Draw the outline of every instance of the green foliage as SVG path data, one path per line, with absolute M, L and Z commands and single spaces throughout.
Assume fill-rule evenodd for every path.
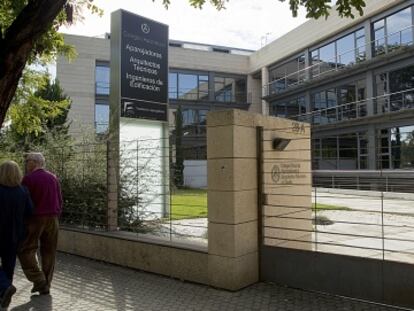
M 12 105 L 8 112 L 8 118 L 11 123 L 9 128 L 5 133 L 12 137 L 14 149 L 29 150 L 32 145 L 37 145 L 45 141 L 47 135 L 58 135 L 60 139 L 70 139 L 67 137 L 68 125 L 66 121 L 71 102 L 69 98 L 64 94 L 57 81 L 51 82 L 50 77 L 46 74 L 37 72 L 33 70 L 26 70 L 19 84 L 19 87 Z
M 67 2 L 67 3 L 56 17 L 47 30 L 35 43 L 29 60 L 29 64 L 36 63 L 40 63 L 45 64 L 55 59 L 58 54 L 66 55 L 70 59 L 76 56 L 76 52 L 73 46 L 68 45 L 64 43 L 63 36 L 58 30 L 60 26 L 70 24 L 83 19 L 82 14 L 82 9 L 86 8 L 95 14 L 102 16 L 103 11 L 94 4 L 93 5 L 93 0 L 73 0 Z M 0 3 L 0 40 L 4 38 L 7 30 L 22 12 L 29 2 L 28 0 L 2 0 Z M 43 9 L 47 12 L 47 7 Z
M 317 19 L 321 17 L 327 18 L 329 15 L 329 10 L 331 9 L 330 0 L 278 0 L 282 2 L 288 1 L 290 6 L 291 11 L 293 16 L 296 17 L 300 6 L 305 7 L 307 13 L 306 18 L 312 18 Z M 337 0 L 335 3 L 336 9 L 340 17 L 348 17 L 355 18 L 354 11 L 357 11 L 359 15 L 363 16 L 363 9 L 365 6 L 365 0 Z M 230 0 L 188 0 L 191 6 L 201 9 L 205 5 L 207 1 L 218 10 L 225 9 L 225 4 Z M 168 8 L 171 3 L 171 0 L 162 0 L 163 5 Z

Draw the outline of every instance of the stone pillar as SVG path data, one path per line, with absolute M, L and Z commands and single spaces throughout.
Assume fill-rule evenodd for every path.
M 207 119 L 208 197 L 208 262 L 209 285 L 230 290 L 237 290 L 259 281 L 259 253 L 262 246 L 276 247 L 278 246 L 312 250 L 312 223 L 310 133 L 310 125 L 286 119 L 271 117 L 238 110 L 209 112 Z M 295 215 L 296 219 L 288 219 L 282 215 Z M 263 129 L 261 138 L 257 134 L 258 127 Z M 259 195 L 263 202 L 258 202 Z M 259 162 L 261 167 L 258 173 Z M 262 141 L 258 144 L 259 137 Z M 282 141 L 284 146 L 280 147 Z M 264 223 L 268 228 L 263 227 Z
M 224 111 L 210 112 L 207 118 L 207 147 L 208 169 L 208 238 L 209 242 L 208 247 L 209 283 L 213 286 L 230 290 L 237 290 L 259 281 L 258 268 L 258 226 L 257 185 L 256 130 L 254 120 L 255 115 L 237 110 Z

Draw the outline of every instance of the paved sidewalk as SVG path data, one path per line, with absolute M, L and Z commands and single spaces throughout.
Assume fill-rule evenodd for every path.
M 57 269 L 50 296 L 30 296 L 31 285 L 24 277 L 19 267 L 16 272 L 15 284 L 18 289 L 9 310 L 34 311 L 59 311 L 74 310 L 78 311 L 143 310 L 243 310 L 309 311 L 357 310 L 383 311 L 396 309 L 335 297 L 286 288 L 264 283 L 260 283 L 235 293 L 214 289 L 209 287 L 180 281 L 152 274 L 119 267 L 65 254 L 58 254 Z

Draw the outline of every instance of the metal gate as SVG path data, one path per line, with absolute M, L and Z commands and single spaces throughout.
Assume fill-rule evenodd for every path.
M 375 171 L 312 171 L 309 128 L 298 122 L 293 122 L 289 128 L 258 129 L 258 162 L 259 202 L 260 276 L 262 280 L 300 288 L 325 292 L 401 306 L 414 307 L 414 296 L 412 292 L 414 285 L 414 202 L 414 195 L 411 190 L 414 180 L 411 172 L 405 172 L 404 178 L 398 178 L 398 172 L 379 169 Z

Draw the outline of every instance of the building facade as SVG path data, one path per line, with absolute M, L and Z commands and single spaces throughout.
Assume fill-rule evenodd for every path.
M 358 16 L 354 19 L 340 19 L 333 10 L 329 19 L 310 20 L 259 50 L 255 51 L 175 41 L 171 41 L 169 50 L 170 68 L 169 78 L 170 124 L 174 125 L 174 116 L 179 106 L 182 112 L 184 128 L 191 146 L 205 145 L 205 117 L 208 110 L 235 108 L 312 123 L 313 172 L 316 182 L 325 186 L 371 188 L 379 174 L 387 174 L 395 187 L 396 180 L 410 177 L 414 164 L 414 0 L 367 0 L 363 16 Z M 84 127 L 95 128 L 98 133 L 106 131 L 109 111 L 108 101 L 109 89 L 109 38 L 94 38 L 66 35 L 65 40 L 76 47 L 79 55 L 72 64 L 59 57 L 57 65 L 57 77 L 73 102 L 69 117 L 73 120 L 72 129 L 74 133 Z M 201 147 L 199 154 L 192 154 L 191 158 L 203 158 L 205 154 Z

